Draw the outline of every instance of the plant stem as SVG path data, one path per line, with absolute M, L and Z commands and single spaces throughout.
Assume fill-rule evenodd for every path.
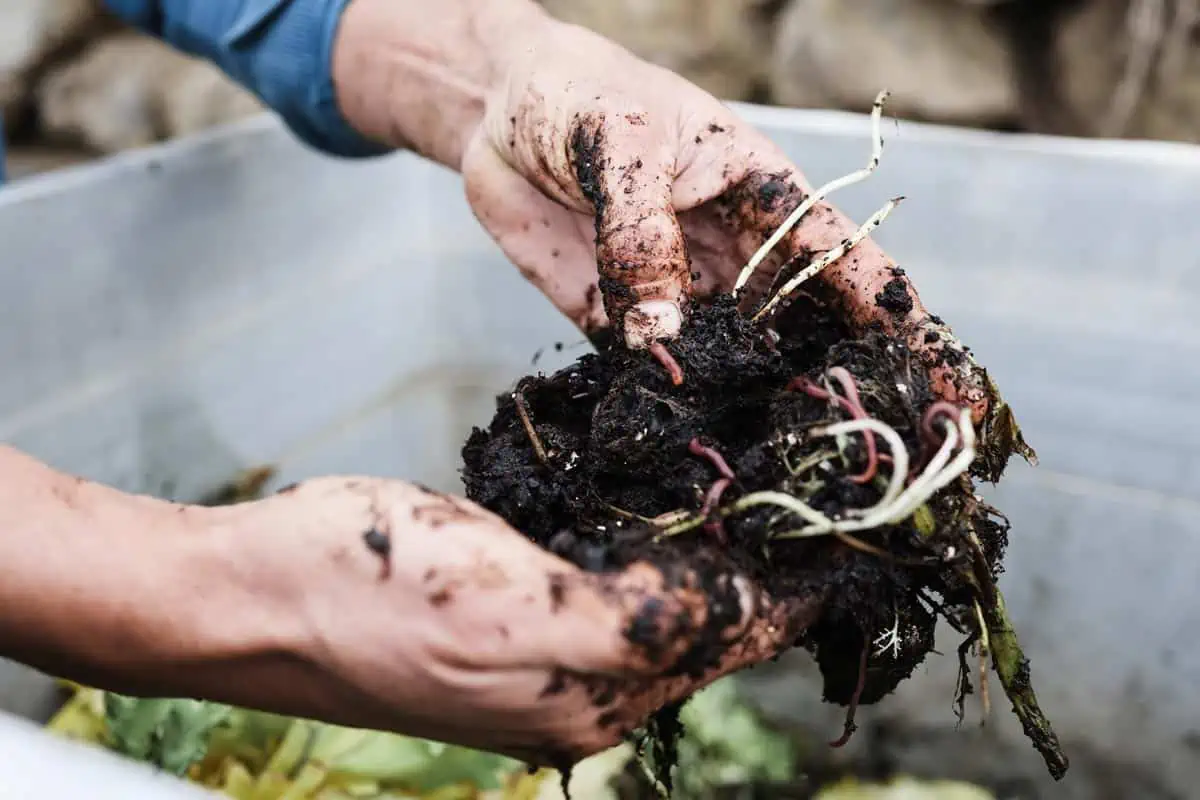
M 994 668 L 1026 735 L 1041 754 L 1052 776 L 1060 781 L 1069 767 L 1069 762 L 1049 721 L 1041 709 L 1031 683 L 1029 663 L 1020 645 L 1014 628 L 1007 614 L 1003 597 L 993 579 L 978 538 L 972 530 L 968 536 L 973 556 L 967 579 L 975 585 L 983 618 L 986 622 L 986 634 Z

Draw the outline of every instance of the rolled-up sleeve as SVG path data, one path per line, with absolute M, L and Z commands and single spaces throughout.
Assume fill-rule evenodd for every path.
M 344 9 L 350 0 L 105 0 L 110 9 L 127 22 L 186 53 L 209 60 L 274 110 L 300 140 L 326 153 L 346 157 L 366 157 L 386 153 L 388 149 L 361 136 L 348 123 L 336 105 L 331 70 L 334 38 Z

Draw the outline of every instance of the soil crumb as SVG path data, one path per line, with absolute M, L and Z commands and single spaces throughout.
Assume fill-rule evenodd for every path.
M 977 570 L 999 573 L 1009 527 L 1001 515 L 977 499 L 969 476 L 956 477 L 901 521 L 844 535 L 797 535 L 808 524 L 802 516 L 775 503 L 749 504 L 747 499 L 765 491 L 784 493 L 831 520 L 849 519 L 884 500 L 895 463 L 885 438 L 875 434 L 820 435 L 820 428 L 866 414 L 896 432 L 911 458 L 905 481 L 909 487 L 938 456 L 957 410 L 934 397 L 918 359 L 900 342 L 876 331 L 854 336 L 831 306 L 804 294 L 778 315 L 771 330 L 752 324 L 728 296 L 692 308 L 683 336 L 665 344 L 686 377 L 678 386 L 651 353 L 604 345 L 554 374 L 526 377 L 501 398 L 489 427 L 474 429 L 463 449 L 465 494 L 547 549 L 588 571 L 611 570 L 642 558 L 661 563 L 710 563 L 714 571 L 736 564 L 775 597 L 822 597 L 822 614 L 794 643 L 813 654 L 823 674 L 825 700 L 850 707 L 879 701 L 905 680 L 933 649 L 936 617 L 944 616 L 967 637 L 976 632 Z M 687 655 L 699 671 L 719 655 L 701 648 Z M 899 311 L 909 296 L 886 290 L 879 302 Z M 651 728 L 675 730 L 665 718 Z

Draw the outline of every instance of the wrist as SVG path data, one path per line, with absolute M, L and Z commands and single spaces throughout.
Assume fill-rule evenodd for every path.
M 350 0 L 343 14 L 334 42 L 332 68 L 337 105 L 346 119 L 362 136 L 398 148 L 407 148 L 457 170 L 470 137 L 482 118 L 486 95 L 503 80 L 513 59 L 559 24 L 531 0 L 493 0 L 483 3 L 447 0 L 449 7 L 433 15 L 416 3 L 398 3 L 391 0 Z
M 288 618 L 279 582 L 264 581 L 263 558 L 252 540 L 239 541 L 229 510 L 184 506 L 120 492 L 55 471 L 13 451 L 0 451 L 0 475 L 5 481 L 0 498 L 0 653 L 59 677 L 131 694 L 201 695 L 210 670 L 261 654 L 285 652 L 301 637 L 300 626 Z

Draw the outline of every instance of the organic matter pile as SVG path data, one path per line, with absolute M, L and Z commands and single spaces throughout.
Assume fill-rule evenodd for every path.
M 645 559 L 661 564 L 699 564 L 714 577 L 734 566 L 753 577 L 772 598 L 795 598 L 822 606 L 820 618 L 795 641 L 813 654 L 824 676 L 826 700 L 849 707 L 842 745 L 854 730 L 854 709 L 891 693 L 933 649 L 937 617 L 942 616 L 967 638 L 960 649 L 959 704 L 991 660 L 1023 726 L 1056 778 L 1068 765 L 1032 691 L 1029 672 L 994 581 L 1007 546 L 1008 521 L 975 494 L 971 475 L 995 478 L 1007 458 L 1024 444 L 998 396 L 979 440 L 969 412 L 935 397 L 922 360 L 901 341 L 878 330 L 853 333 L 818 286 L 800 294 L 792 290 L 857 243 L 853 240 L 792 276 L 777 293 L 751 314 L 739 309 L 736 293 L 692 308 L 682 337 L 644 353 L 610 345 L 549 376 L 527 377 L 502 398 L 489 428 L 474 430 L 464 449 L 466 494 L 536 542 L 586 570 L 601 571 Z M 714 665 L 721 652 L 715 636 L 689 651 L 682 667 L 695 675 Z M 858 239 L 884 217 L 894 202 L 861 228 Z M 827 186 L 805 200 L 808 207 L 827 192 Z M 967 663 L 972 646 L 979 657 L 978 668 Z M 897 302 L 884 292 L 877 303 Z M 878 162 L 879 141 L 868 172 Z
M 378 800 L 535 800 L 550 771 L 529 774 L 519 762 L 483 752 L 385 732 L 355 729 L 183 698 L 132 698 L 69 683 L 74 695 L 47 725 L 57 735 L 99 746 L 181 777 L 232 800 L 353 800 L 369 797 Z

